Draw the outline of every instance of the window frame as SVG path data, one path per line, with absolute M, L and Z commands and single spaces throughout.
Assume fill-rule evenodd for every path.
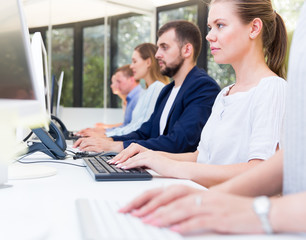
M 72 107 L 82 107 L 83 99 L 83 29 L 86 27 L 90 27 L 105 24 L 105 18 L 99 18 L 99 19 L 56 25 L 52 26 L 52 29 L 68 28 L 72 28 L 73 32 L 73 91 L 72 93 L 73 101 Z M 193 5 L 197 5 L 198 9 L 198 23 L 203 39 L 202 50 L 197 63 L 198 66 L 207 70 L 207 44 L 205 40 L 205 37 L 207 33 L 207 17 L 208 11 L 207 4 L 200 0 L 189 0 L 189 1 L 158 7 L 156 9 L 156 28 L 158 28 L 158 14 L 160 12 Z M 108 23 L 110 31 L 110 46 L 109 52 L 110 56 L 108 70 L 110 77 L 117 67 L 116 65 L 116 57 L 118 53 L 118 47 L 115 43 L 117 42 L 118 26 L 119 21 L 122 19 L 142 15 L 138 13 L 127 13 L 108 17 Z M 113 108 L 119 107 L 118 104 L 117 97 L 111 93 L 110 85 L 111 80 L 109 76 L 107 80 L 107 93 L 109 93 L 107 99 L 107 106 Z M 40 32 L 45 43 L 46 41 L 46 33 L 49 27 L 45 26 L 43 27 L 33 28 L 29 29 L 29 33 Z
M 156 12 L 156 32 L 158 31 L 159 13 L 165 11 L 173 10 L 178 8 L 191 6 L 193 5 L 197 5 L 198 13 L 197 24 L 199 27 L 202 37 L 202 49 L 197 61 L 197 67 L 205 69 L 206 72 L 207 70 L 207 52 L 208 48 L 206 38 L 206 36 L 208 32 L 207 25 L 208 9 L 208 5 L 206 1 L 200 0 L 189 0 L 189 1 L 177 3 L 159 7 L 157 7 Z

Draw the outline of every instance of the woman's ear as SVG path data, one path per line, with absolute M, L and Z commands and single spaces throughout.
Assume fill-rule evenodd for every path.
M 251 24 L 250 28 L 250 32 L 249 35 L 251 39 L 255 39 L 256 38 L 260 35 L 263 25 L 262 20 L 260 18 L 256 18 L 249 24 Z
M 150 68 L 152 63 L 151 58 L 147 58 L 149 59 L 146 59 L 146 62 L 147 68 Z

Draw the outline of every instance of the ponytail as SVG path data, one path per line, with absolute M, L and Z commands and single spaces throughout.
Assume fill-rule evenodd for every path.
M 286 28 L 284 23 L 283 20 L 280 15 L 275 12 L 275 25 L 273 33 L 274 32 L 275 32 L 274 37 L 272 41 L 270 40 L 268 44 L 269 45 L 265 45 L 265 41 L 264 40 L 265 51 L 265 55 L 267 62 L 268 67 L 275 73 L 279 76 L 283 78 L 286 78 L 285 61 L 287 49 L 287 41 L 288 43 Z M 267 37 L 272 37 L 271 34 L 266 34 Z

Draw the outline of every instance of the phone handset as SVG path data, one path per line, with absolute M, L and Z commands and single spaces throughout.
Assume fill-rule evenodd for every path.
M 32 129 L 32 130 L 37 137 L 42 141 L 40 142 L 35 142 L 30 146 L 29 147 L 28 153 L 37 152 L 35 151 L 40 151 L 48 155 L 54 159 L 63 159 L 67 156 L 66 155 L 65 151 L 67 147 L 64 135 L 63 134 L 53 122 L 51 120 L 49 128 L 50 128 L 49 132 L 48 132 L 43 128 Z
M 69 132 L 64 123 L 57 117 L 53 115 L 51 115 L 51 120 L 54 120 L 59 125 L 64 136 L 65 138 L 67 134 L 68 137 Z
M 51 115 L 51 120 L 52 120 L 59 125 L 60 128 L 66 140 L 76 140 L 81 136 L 74 135 L 74 133 L 68 130 L 63 122 L 57 117 L 53 115 Z

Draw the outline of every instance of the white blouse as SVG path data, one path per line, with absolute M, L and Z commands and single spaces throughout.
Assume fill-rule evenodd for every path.
M 201 135 L 201 140 L 198 147 L 199 152 L 197 162 L 209 164 L 217 164 L 221 165 L 247 162 L 253 159 L 260 159 L 265 160 L 273 155 L 280 140 L 282 132 L 285 109 L 286 93 L 286 88 L 287 84 L 285 80 L 275 76 L 262 79 L 257 86 L 246 92 L 241 92 L 226 96 L 232 85 L 224 88 L 217 97 L 213 106 L 211 115 L 203 129 Z
M 165 85 L 165 84 L 157 80 L 153 83 L 145 90 L 143 92 L 140 96 L 138 101 L 133 111 L 132 115 L 132 119 L 130 123 L 124 126 L 115 128 L 111 130 L 106 133 L 107 137 L 115 136 L 119 136 L 127 134 L 140 128 L 143 123 L 149 120 L 150 117 L 154 110 L 156 102 L 161 91 Z

